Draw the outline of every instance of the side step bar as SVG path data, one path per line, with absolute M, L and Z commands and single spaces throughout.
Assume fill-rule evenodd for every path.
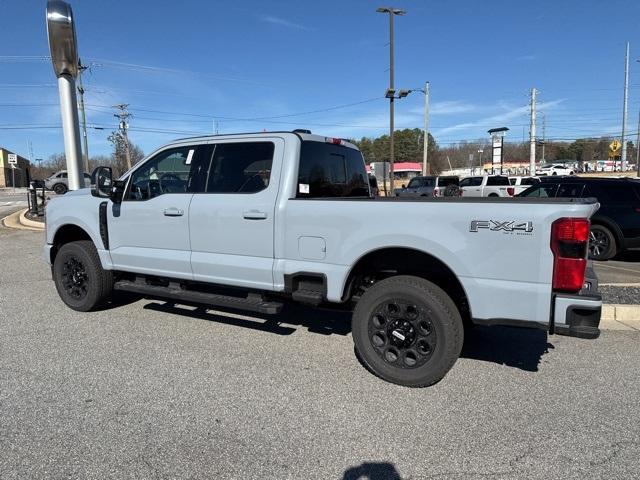
M 281 312 L 283 304 L 279 302 L 265 300 L 261 295 L 250 293 L 246 298 L 195 291 L 181 288 L 178 283 L 171 283 L 167 286 L 152 285 L 139 281 L 119 280 L 114 285 L 114 290 L 126 291 L 148 296 L 161 298 L 189 304 L 196 304 L 210 306 L 224 307 L 267 314 L 277 314 Z

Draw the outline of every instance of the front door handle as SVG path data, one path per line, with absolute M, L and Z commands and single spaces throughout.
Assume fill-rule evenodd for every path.
M 243 214 L 243 219 L 260 220 L 267 219 L 268 216 L 266 212 L 264 212 L 256 210 L 252 210 L 248 211 L 244 211 Z
M 175 207 L 171 207 L 164 209 L 164 211 L 163 212 L 165 216 L 169 216 L 173 217 L 182 216 L 184 213 L 184 211 Z

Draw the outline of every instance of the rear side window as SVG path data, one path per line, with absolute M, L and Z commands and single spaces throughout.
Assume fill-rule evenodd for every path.
M 556 196 L 556 192 L 558 188 L 558 184 L 542 183 L 535 186 L 530 187 L 519 195 L 523 197 L 533 197 L 552 198 Z
M 637 202 L 638 198 L 636 192 L 634 192 L 633 185 L 629 184 L 617 183 L 612 182 L 610 183 L 604 183 L 600 185 L 600 189 L 602 192 L 603 200 L 608 203 L 615 204 L 632 204 Z
M 488 177 L 486 186 L 509 186 L 510 184 L 508 177 L 500 176 L 497 176 L 493 177 Z
M 582 198 L 585 185 L 577 183 L 567 183 L 565 184 L 561 184 L 558 189 L 556 196 L 564 198 Z
M 365 167 L 361 153 L 357 150 L 344 146 L 312 141 L 303 141 L 301 146 L 297 198 L 341 197 L 369 196 L 369 184 Z
M 530 177 L 525 178 L 521 179 L 521 185 L 535 185 L 541 182 L 540 181 L 538 178 Z
M 438 180 L 438 187 L 445 187 L 452 184 L 454 185 L 458 185 L 459 181 L 458 177 L 439 177 Z
M 225 143 L 216 145 L 213 154 L 206 187 L 206 193 L 255 193 L 265 189 L 269 184 L 275 146 L 272 142 L 243 142 L 239 143 Z

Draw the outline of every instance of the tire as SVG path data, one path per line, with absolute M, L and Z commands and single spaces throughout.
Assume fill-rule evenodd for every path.
M 499 195 L 495 193 L 491 193 L 487 196 L 490 197 L 499 197 Z
M 52 190 L 58 195 L 64 195 L 68 190 L 67 186 L 65 184 L 59 183 L 54 185 Z
M 617 247 L 615 238 L 612 232 L 607 227 L 596 224 L 591 226 L 591 230 L 589 236 L 589 258 L 599 261 L 607 260 L 614 257 L 617 253 Z
M 445 376 L 459 357 L 464 338 L 463 323 L 455 304 L 445 292 L 429 281 L 413 276 L 396 276 L 382 280 L 366 290 L 355 307 L 352 319 L 352 333 L 356 352 L 365 367 L 383 380 L 407 387 L 425 387 L 435 384 Z
M 552 174 L 554 176 L 558 175 L 556 174 L 558 173 L 554 171 Z
M 102 305 L 110 297 L 113 287 L 113 279 L 112 272 L 103 269 L 95 246 L 91 241 L 83 240 L 68 243 L 62 246 L 55 257 L 53 268 L 53 275 L 56 288 L 60 297 L 67 306 L 74 310 L 84 312 L 90 311 Z

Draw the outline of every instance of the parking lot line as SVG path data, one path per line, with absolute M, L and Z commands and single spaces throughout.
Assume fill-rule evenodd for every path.
M 606 267 L 611 269 L 622 270 L 637 274 L 640 274 L 640 271 L 622 267 L 609 265 L 605 264 L 599 264 L 596 266 L 601 267 Z

